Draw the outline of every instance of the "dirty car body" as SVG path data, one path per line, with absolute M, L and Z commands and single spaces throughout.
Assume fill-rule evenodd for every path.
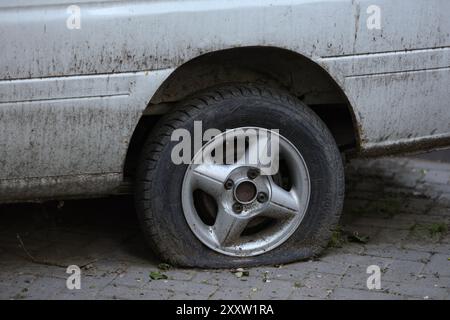
M 2 45 L 0 64 L 0 201 L 108 194 L 116 192 L 124 182 L 124 168 L 131 138 L 143 114 L 152 114 L 153 107 L 178 97 L 157 94 L 179 67 L 197 57 L 228 49 L 250 47 L 270 47 L 300 55 L 320 66 L 341 89 L 352 115 L 358 154 L 385 153 L 449 145 L 450 137 L 449 87 L 450 79 L 450 21 L 447 16 L 450 9 L 450 3 L 444 0 L 386 1 L 318 1 L 309 0 L 287 1 L 201 1 L 75 1 L 80 10 L 80 29 L 69 29 L 66 24 L 69 14 L 67 9 L 74 1 L 57 0 L 23 0 L 0 2 L 0 38 Z M 375 3 L 382 8 L 382 26 L 380 30 L 368 30 L 366 8 Z

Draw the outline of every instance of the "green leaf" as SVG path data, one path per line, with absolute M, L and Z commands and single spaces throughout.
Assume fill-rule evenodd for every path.
M 152 280 L 163 280 L 168 279 L 167 275 L 163 274 L 158 271 L 151 271 L 149 275 Z

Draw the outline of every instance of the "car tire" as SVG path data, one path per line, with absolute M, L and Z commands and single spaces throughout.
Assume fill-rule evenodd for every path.
M 344 193 L 344 173 L 342 159 L 333 137 L 324 123 L 307 105 L 285 91 L 252 84 L 236 84 L 209 89 L 183 101 L 172 111 L 161 119 L 152 131 L 143 146 L 136 175 L 135 194 L 136 209 L 143 232 L 150 247 L 165 261 L 173 265 L 189 267 L 224 268 L 283 264 L 316 256 L 327 246 L 333 230 L 337 225 L 342 209 Z M 233 128 L 252 127 L 271 129 L 279 129 L 279 134 L 287 140 L 300 152 L 308 171 L 310 189 L 308 203 L 300 223 L 285 241 L 267 251 L 242 255 L 225 254 L 211 248 L 194 233 L 183 210 L 182 190 L 189 164 L 174 164 L 171 157 L 172 151 L 178 141 L 172 141 L 171 136 L 175 129 L 184 129 L 193 134 L 195 121 L 202 121 L 203 129 L 216 128 L 222 131 Z

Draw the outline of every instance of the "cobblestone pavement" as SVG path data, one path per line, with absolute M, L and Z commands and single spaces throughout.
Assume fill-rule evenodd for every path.
M 211 299 L 449 299 L 450 281 L 450 239 L 448 228 L 450 221 L 450 165 L 420 160 L 392 158 L 367 161 L 354 161 L 347 167 L 347 198 L 341 228 L 336 231 L 327 251 L 319 259 L 280 266 L 255 267 L 243 273 L 234 273 L 229 270 L 158 269 L 160 263 L 144 245 L 138 229 L 131 202 L 128 198 L 95 200 L 69 201 L 62 208 L 55 203 L 0 205 L 0 298 L 5 299 Z M 81 290 L 66 289 L 66 267 L 73 264 L 82 267 Z M 366 271 L 369 265 L 378 265 L 381 269 L 381 290 L 368 290 L 366 284 L 368 275 Z M 168 278 L 153 281 L 150 275 Z

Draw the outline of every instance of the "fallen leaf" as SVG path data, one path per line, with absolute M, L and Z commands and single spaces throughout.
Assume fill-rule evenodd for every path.
M 356 231 L 348 235 L 348 240 L 351 242 L 361 243 L 365 244 L 369 241 L 369 237 L 367 236 L 361 235 L 357 232 Z
M 151 271 L 149 275 L 152 280 L 164 280 L 168 279 L 167 275 L 163 274 L 158 271 Z
M 231 271 L 237 278 L 248 277 L 249 275 L 249 271 L 246 270 L 242 268 L 238 268 L 236 269 Z

